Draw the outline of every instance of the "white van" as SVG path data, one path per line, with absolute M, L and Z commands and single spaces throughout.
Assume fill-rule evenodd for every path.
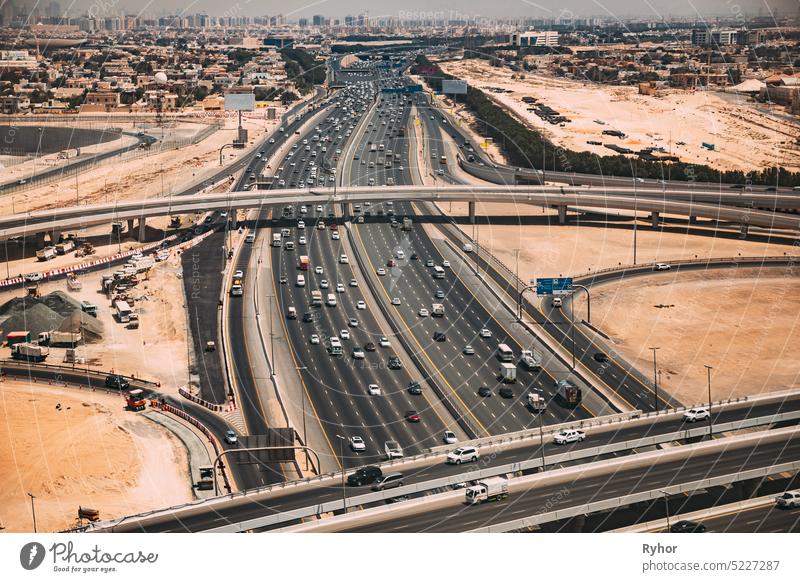
M 306 283 L 305 278 L 303 275 L 297 275 L 296 284 L 297 287 L 304 287 Z
M 337 304 L 337 300 L 335 294 L 331 293 L 330 292 L 327 296 L 327 302 L 326 300 L 327 305 L 331 307 L 335 307 Z

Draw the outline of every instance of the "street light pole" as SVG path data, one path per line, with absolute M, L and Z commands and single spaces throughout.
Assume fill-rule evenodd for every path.
M 670 516 L 668 502 L 668 495 L 666 490 L 662 490 L 662 492 L 664 496 L 665 510 L 666 514 L 666 527 L 668 533 L 670 530 Z
M 540 448 L 542 463 L 542 471 L 543 473 L 546 469 L 545 452 L 544 448 L 543 429 L 543 411 L 540 410 L 538 413 L 539 426 L 540 444 Z
M 306 447 L 308 444 L 306 441 L 307 434 L 306 429 L 306 412 L 305 408 L 306 396 L 304 391 L 302 394 L 302 408 L 303 430 L 303 440 Z M 299 372 L 300 371 L 307 370 L 307 366 L 296 367 Z M 306 470 L 308 470 L 308 456 L 306 453 Z
M 654 376 L 655 398 L 655 409 L 657 413 L 659 411 L 658 392 L 657 359 L 656 354 L 660 347 L 649 347 L 653 352 L 653 372 Z
M 340 443 L 340 449 L 341 471 L 341 483 L 343 506 L 343 514 L 346 514 L 347 511 L 346 506 L 346 500 L 345 477 L 345 472 L 343 456 L 343 444 L 346 439 L 337 433 L 335 436 L 339 439 Z
M 30 497 L 31 501 L 31 506 L 33 523 L 33 527 L 34 533 L 38 533 L 37 530 L 36 521 L 35 510 L 34 499 L 35 501 L 35 496 L 29 492 L 26 493 Z
M 708 365 L 704 365 L 707 371 L 708 402 L 709 402 L 708 408 L 709 412 L 709 437 L 713 439 L 713 419 L 711 416 L 711 406 L 712 402 L 711 391 L 711 371 L 713 367 Z

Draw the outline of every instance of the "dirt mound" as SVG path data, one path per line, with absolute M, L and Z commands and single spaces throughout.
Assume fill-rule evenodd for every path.
M 0 306 L 0 334 L 4 338 L 9 332 L 29 330 L 33 338 L 37 337 L 39 333 L 54 330 L 77 332 L 82 329 L 87 342 L 101 341 L 103 334 L 103 324 L 97 319 L 82 312 L 80 308 L 80 303 L 59 290 L 40 298 L 24 297 L 15 297 Z

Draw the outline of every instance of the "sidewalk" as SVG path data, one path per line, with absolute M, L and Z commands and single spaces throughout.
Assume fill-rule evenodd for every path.
M 162 412 L 150 409 L 143 413 L 145 417 L 169 430 L 182 442 L 186 449 L 189 462 L 189 472 L 194 498 L 203 499 L 214 497 L 214 490 L 197 490 L 196 485 L 200 478 L 200 467 L 210 467 L 213 461 L 206 445 L 199 435 L 190 428 L 172 417 Z

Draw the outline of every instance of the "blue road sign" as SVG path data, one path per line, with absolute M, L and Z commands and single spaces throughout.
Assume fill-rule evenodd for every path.
M 536 278 L 536 291 L 538 296 L 555 295 L 563 295 L 571 293 L 573 289 L 573 280 L 570 276 L 565 278 Z

